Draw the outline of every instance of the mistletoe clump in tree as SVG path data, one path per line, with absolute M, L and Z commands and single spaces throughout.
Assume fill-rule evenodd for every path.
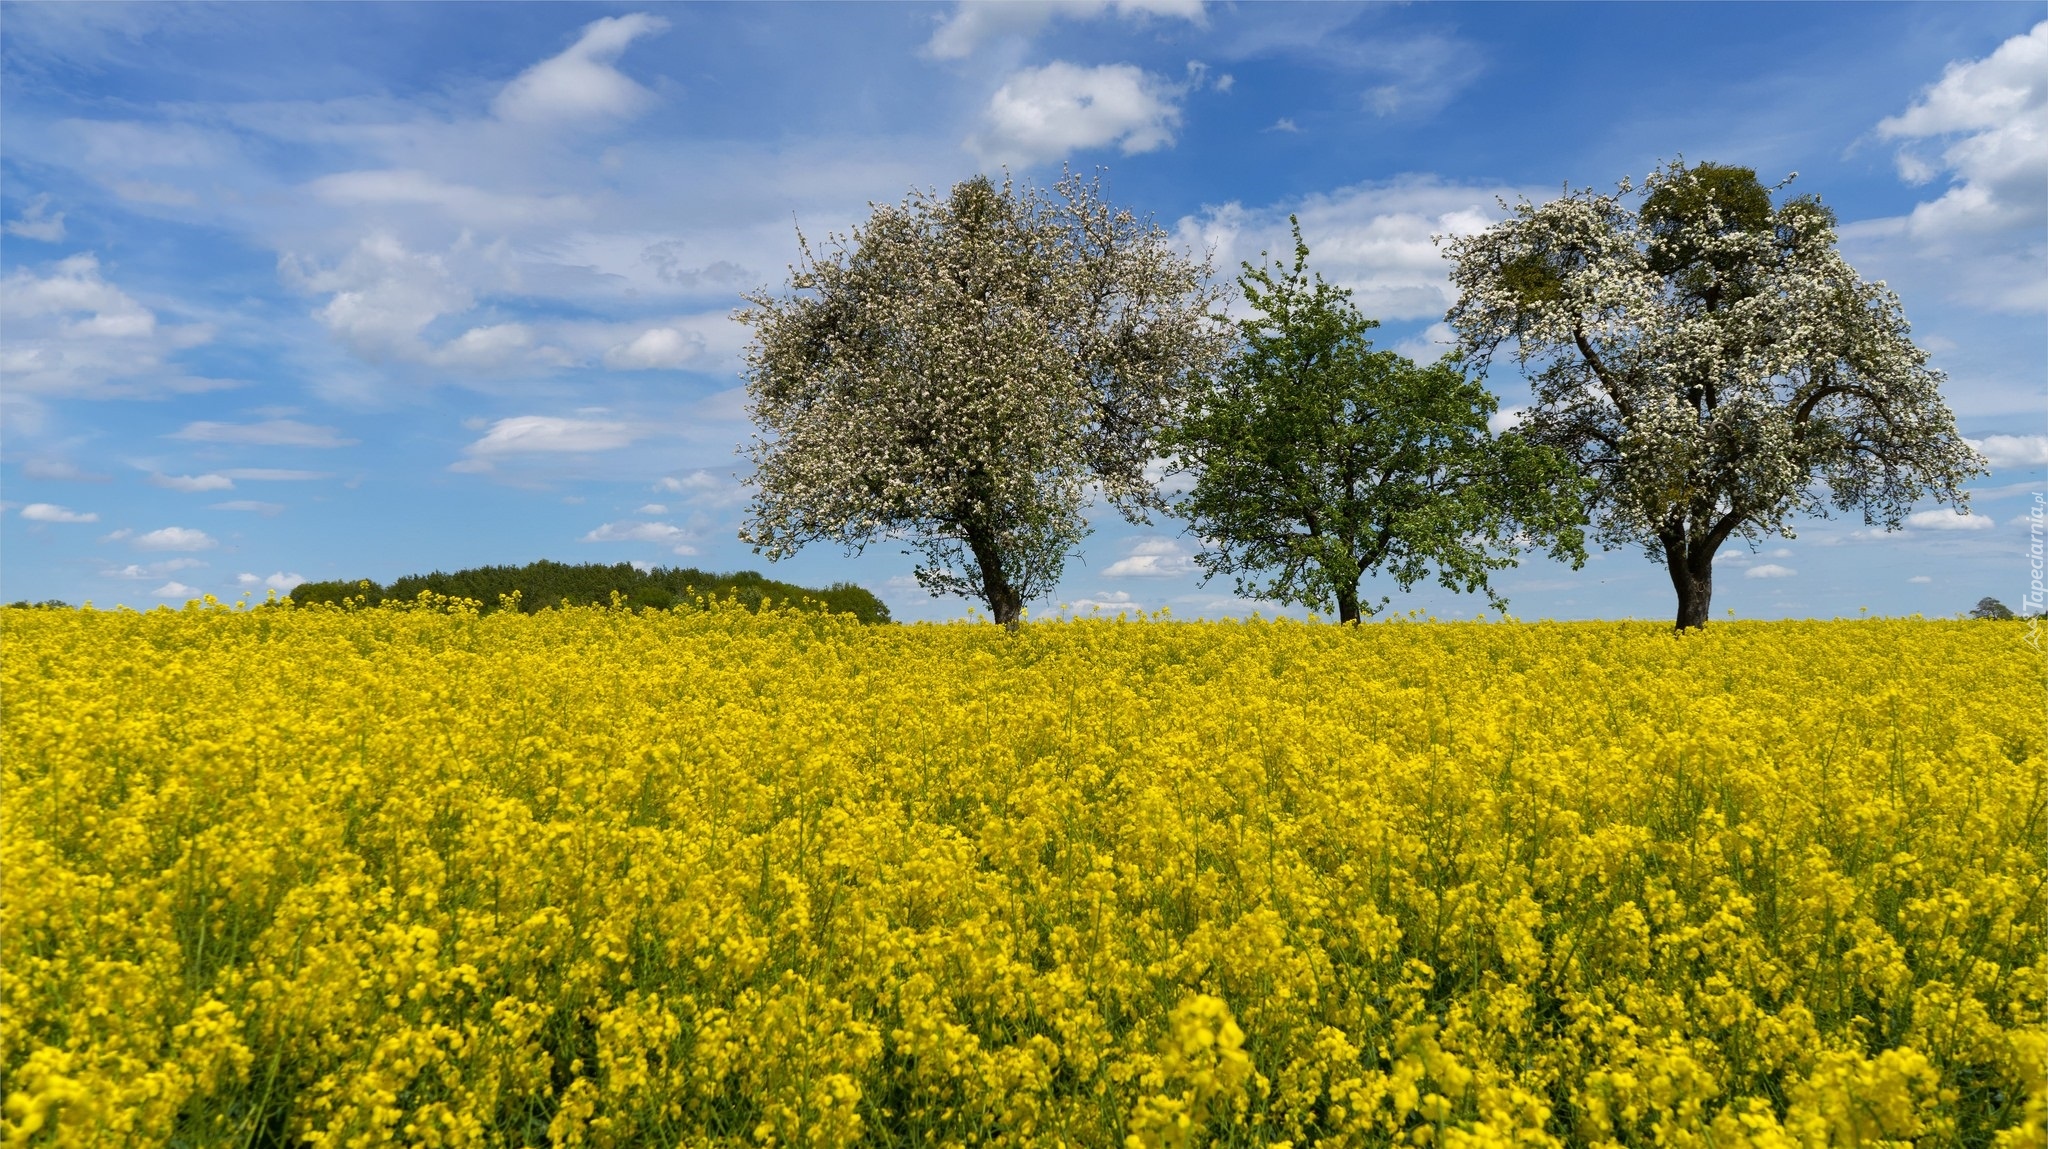
M 1966 509 L 1961 483 L 1982 469 L 1939 394 L 1943 377 L 1912 342 L 1899 299 L 1881 283 L 1864 282 L 1837 252 L 1833 213 L 1812 196 L 1775 203 L 1750 168 L 1672 163 L 1644 180 L 1639 211 L 1623 201 L 1635 191 L 1625 180 L 1617 196 L 1578 191 L 1539 206 L 1523 200 L 1504 223 L 1447 244 L 1461 298 L 1447 316 L 1464 351 L 1482 368 L 1505 343 L 1532 377 L 1533 403 L 1521 428 L 1530 439 L 1566 451 L 1591 483 L 1589 505 L 1602 544 L 1639 546 L 1665 566 L 1676 592 L 1678 628 L 1703 627 L 1709 614 L 1714 555 L 1729 537 L 1792 536 L 1795 514 L 1859 509 L 1866 521 L 1894 529 L 1922 497 Z
M 1050 193 L 978 177 L 957 185 L 947 197 L 914 193 L 903 204 L 877 206 L 866 224 L 815 254 L 806 243 L 785 295 L 755 294 L 738 317 L 755 329 L 748 356 L 749 410 L 759 430 L 745 452 L 754 465 L 754 499 L 741 538 L 775 559 L 820 539 L 857 551 L 879 537 L 904 538 L 920 556 L 916 577 L 929 591 L 981 599 L 996 621 L 1015 627 L 1025 603 L 1053 589 L 1067 556 L 1087 531 L 1083 508 L 1097 494 L 1135 522 L 1165 505 L 1145 474 L 1160 428 L 1181 403 L 1191 377 L 1208 369 L 1223 350 L 1224 334 L 1210 316 L 1217 294 L 1207 286 L 1208 268 L 1176 254 L 1162 228 L 1103 202 L 1098 181 L 1068 175 Z
M 1235 574 L 1238 593 L 1336 611 L 1341 623 L 1355 622 L 1381 605 L 1361 602 L 1358 584 L 1367 572 L 1384 571 L 1405 590 L 1434 572 L 1442 585 L 1459 592 L 1483 591 L 1497 608 L 1506 604 L 1489 586 L 1488 573 L 1512 565 L 1523 548 L 1540 544 L 1575 566 L 1584 560 L 1577 479 L 1566 456 L 1513 434 L 1491 435 L 1487 424 L 1498 402 L 1448 358 L 1425 368 L 1396 353 L 1374 349 L 1366 334 L 1379 325 L 1359 312 L 1345 290 L 1310 274 L 1298 222 L 1294 222 L 1295 258 L 1292 267 L 1245 267 L 1239 283 L 1255 314 L 1239 323 L 1239 343 L 1212 386 L 1197 391 L 1168 443 L 1178 463 L 1196 476 L 1178 507 L 1209 545 L 1196 559 L 1206 575 Z

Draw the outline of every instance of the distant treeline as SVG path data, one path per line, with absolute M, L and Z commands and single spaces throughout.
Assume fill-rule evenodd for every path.
M 890 623 L 889 609 L 872 592 L 846 581 L 818 590 L 773 580 L 751 571 L 721 574 L 689 568 L 640 569 L 628 564 L 568 564 L 544 560 L 520 567 L 496 566 L 402 577 L 385 586 L 369 580 L 301 583 L 290 594 L 297 604 L 335 603 L 364 597 L 368 606 L 388 600 L 412 601 L 423 591 L 479 601 L 485 613 L 499 609 L 501 596 L 519 593 L 518 607 L 524 614 L 561 605 L 564 599 L 574 605 L 609 604 L 616 591 L 629 606 L 665 609 L 702 597 L 733 598 L 750 610 L 758 610 L 764 600 L 791 606 L 807 597 L 833 613 L 851 613 L 865 623 Z

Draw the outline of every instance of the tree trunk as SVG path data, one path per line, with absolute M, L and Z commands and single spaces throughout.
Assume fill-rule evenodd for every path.
M 995 621 L 1011 631 L 1017 630 L 1021 622 L 1023 603 L 1021 596 L 1005 576 L 1000 549 L 993 531 L 978 525 L 968 527 L 965 533 L 981 577 L 983 598 Z
M 1712 589 L 1712 563 L 1715 547 L 1704 543 L 1688 546 L 1683 531 L 1661 536 L 1668 570 L 1677 596 L 1676 629 L 1680 631 L 1703 628 L 1709 617 Z
M 1357 591 L 1355 586 L 1348 588 L 1339 588 L 1336 594 L 1340 624 L 1356 623 L 1361 618 Z

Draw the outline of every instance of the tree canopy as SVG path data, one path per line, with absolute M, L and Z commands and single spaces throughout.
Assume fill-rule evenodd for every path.
M 1295 222 L 1293 266 L 1245 267 L 1239 283 L 1255 314 L 1239 323 L 1239 343 L 1212 386 L 1196 392 L 1168 443 L 1179 464 L 1194 474 L 1193 488 L 1176 504 L 1207 544 L 1196 560 L 1207 576 L 1233 575 L 1238 594 L 1336 610 L 1341 622 L 1352 622 L 1386 604 L 1361 602 L 1359 584 L 1368 572 L 1383 571 L 1405 590 L 1431 574 L 1449 590 L 1484 592 L 1496 608 L 1506 604 L 1488 583 L 1488 573 L 1512 565 L 1525 546 L 1543 545 L 1575 566 L 1584 560 L 1578 485 L 1569 458 L 1513 433 L 1493 436 L 1487 423 L 1498 402 L 1448 358 L 1424 368 L 1397 353 L 1375 350 L 1366 334 L 1379 325 L 1351 304 L 1348 292 L 1307 271 L 1308 248 Z
M 1104 202 L 1098 182 L 1069 175 L 1048 191 L 971 178 L 943 196 L 915 192 L 901 204 L 876 206 L 867 222 L 816 252 L 806 242 L 785 294 L 757 293 L 738 317 L 755 330 L 747 361 L 754 497 L 741 537 L 773 560 L 816 540 L 858 550 L 879 539 L 901 540 L 920 558 L 915 577 L 928 591 L 979 598 L 997 621 L 1014 626 L 1025 603 L 1050 591 L 1087 527 L 1083 509 L 1096 494 L 1135 522 L 1165 505 L 1145 473 L 1160 428 L 1183 400 L 1190 378 L 1209 369 L 1224 348 L 1206 268 L 1174 252 L 1163 229 Z
M 1588 504 L 1599 540 L 1608 547 L 1636 545 L 1665 565 L 1676 593 L 1679 628 L 1704 626 L 1711 598 L 1713 557 L 1727 539 L 1794 535 L 1793 516 L 1856 509 L 1867 522 L 1895 529 L 1919 499 L 1967 507 L 1962 484 L 1982 463 L 1962 440 L 1940 393 L 1943 378 L 1913 341 L 1900 302 L 1882 283 L 1864 282 L 1837 252 L 1833 213 L 1810 195 L 1775 201 L 1750 168 L 1672 163 L 1644 180 L 1637 210 L 1626 201 L 1638 191 L 1625 180 L 1616 196 L 1576 190 L 1539 206 L 1523 200 L 1503 223 L 1447 244 L 1461 298 L 1447 316 L 1461 348 L 1482 371 L 1504 346 L 1530 375 L 1534 401 L 1521 428 L 1530 440 L 1565 451 L 1589 481 Z

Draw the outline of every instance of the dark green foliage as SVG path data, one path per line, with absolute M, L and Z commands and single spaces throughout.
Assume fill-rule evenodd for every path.
M 851 613 L 865 623 L 890 623 L 888 607 L 866 589 L 845 581 L 820 591 L 773 580 L 751 571 L 717 574 L 691 568 L 655 568 L 643 571 L 628 564 L 571 564 L 542 560 L 523 567 L 495 566 L 401 577 L 385 587 L 369 580 L 303 583 L 290 593 L 296 604 L 335 603 L 362 598 L 367 606 L 387 600 L 413 601 L 422 591 L 479 601 L 485 613 L 499 609 L 501 596 L 519 593 L 519 610 L 528 613 L 561 605 L 564 599 L 574 605 L 609 604 L 615 591 L 628 606 L 663 609 L 688 604 L 700 597 L 734 598 L 749 610 L 758 610 L 763 601 L 793 606 L 806 597 L 833 613 Z
M 1351 304 L 1348 292 L 1306 272 L 1307 249 L 1296 224 L 1293 267 L 1245 268 L 1240 284 L 1257 315 L 1240 323 L 1239 344 L 1214 386 L 1197 396 L 1166 444 L 1197 481 L 1177 506 L 1209 546 L 1196 558 L 1206 575 L 1235 574 L 1238 594 L 1330 609 L 1347 623 L 1378 609 L 1357 597 L 1360 578 L 1378 569 L 1406 589 L 1432 574 L 1446 589 L 1483 592 L 1496 607 L 1506 606 L 1488 585 L 1488 572 L 1514 565 L 1520 552 L 1540 546 L 1576 566 L 1584 560 L 1579 481 L 1565 455 L 1513 433 L 1489 434 L 1488 422 L 1498 402 L 1451 357 L 1424 368 L 1395 353 L 1375 350 L 1365 335 L 1378 325 Z
M 1995 598 L 1987 596 L 1981 599 L 1969 613 L 1971 618 L 1982 620 L 2008 620 L 2016 617 L 2015 613 L 2003 603 Z
M 49 599 L 36 603 L 32 603 L 26 600 L 19 600 L 6 605 L 11 609 L 71 609 L 70 604 L 63 600 Z

